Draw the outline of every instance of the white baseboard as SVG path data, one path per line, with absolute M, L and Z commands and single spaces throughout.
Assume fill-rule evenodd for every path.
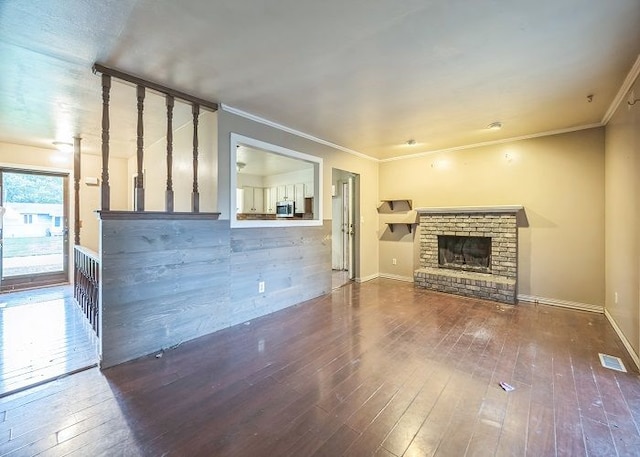
M 375 279 L 379 277 L 379 274 L 377 273 L 364 277 L 357 278 L 354 280 L 358 283 L 361 283 L 369 281 Z
M 414 282 L 414 278 L 405 276 L 391 274 L 385 273 L 380 273 L 379 276 L 381 278 L 396 280 L 407 282 Z
M 582 303 L 557 299 L 533 296 L 518 294 L 517 299 L 520 301 L 542 304 L 560 307 L 585 311 L 600 313 L 601 314 L 605 312 L 603 306 Z
M 640 369 L 640 359 L 638 355 L 635 351 L 622 331 L 619 327 L 614 319 L 609 312 L 605 308 L 604 314 L 607 319 L 622 342 L 626 349 L 629 355 L 632 359 L 639 371 Z

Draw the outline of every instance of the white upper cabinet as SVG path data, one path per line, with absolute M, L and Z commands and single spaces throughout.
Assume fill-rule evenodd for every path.
M 243 189 L 243 202 L 242 213 L 264 213 L 264 189 L 255 187 L 245 186 Z

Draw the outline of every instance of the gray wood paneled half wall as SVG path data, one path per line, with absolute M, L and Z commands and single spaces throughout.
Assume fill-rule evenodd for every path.
M 216 220 L 202 213 L 197 217 L 183 217 L 175 213 L 171 218 L 145 213 L 101 212 L 101 303 L 102 367 L 106 368 L 148 354 L 175 346 L 183 342 L 284 308 L 329 292 L 331 288 L 331 223 L 327 220 L 322 227 L 298 227 L 230 229 L 229 220 Z M 265 282 L 264 294 L 257 291 L 260 280 Z

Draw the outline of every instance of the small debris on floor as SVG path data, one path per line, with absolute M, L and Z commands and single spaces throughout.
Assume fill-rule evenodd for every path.
M 159 358 L 158 359 L 162 357 L 163 356 L 163 352 L 162 351 L 158 353 L 155 356 L 155 358 Z
M 507 392 L 509 392 L 515 390 L 515 387 L 514 387 L 504 381 L 499 383 L 500 387 Z

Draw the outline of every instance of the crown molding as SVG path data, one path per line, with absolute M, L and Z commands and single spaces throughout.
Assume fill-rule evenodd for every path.
M 364 159 L 380 163 L 421 157 L 435 153 L 452 152 L 469 149 L 498 144 L 502 144 L 517 141 L 578 131 L 593 128 L 600 127 L 604 124 L 598 123 L 590 124 L 574 127 L 549 131 L 485 142 L 471 144 L 436 150 L 431 150 L 418 153 L 383 159 L 379 159 L 336 144 L 303 132 L 299 131 L 227 105 L 220 102 L 219 106 L 222 110 L 271 127 L 330 147 Z
M 603 126 L 608 123 L 623 100 L 633 84 L 640 74 L 640 53 L 624 81 L 619 90 L 605 114 L 601 122 Z
M 436 150 L 432 150 L 406 155 L 383 159 L 380 159 L 379 162 L 388 162 L 407 159 L 418 158 L 437 153 L 452 152 L 469 149 L 518 141 L 567 133 L 589 129 L 593 128 L 602 127 L 603 124 L 599 123 L 594 123 L 580 126 L 554 130 L 514 137 L 460 146 Z
M 379 162 L 379 159 L 370 156 L 359 152 L 336 144 L 292 128 L 283 125 L 238 109 L 222 103 L 218 104 L 222 110 L 271 127 L 315 142 L 347 153 L 364 159 Z

